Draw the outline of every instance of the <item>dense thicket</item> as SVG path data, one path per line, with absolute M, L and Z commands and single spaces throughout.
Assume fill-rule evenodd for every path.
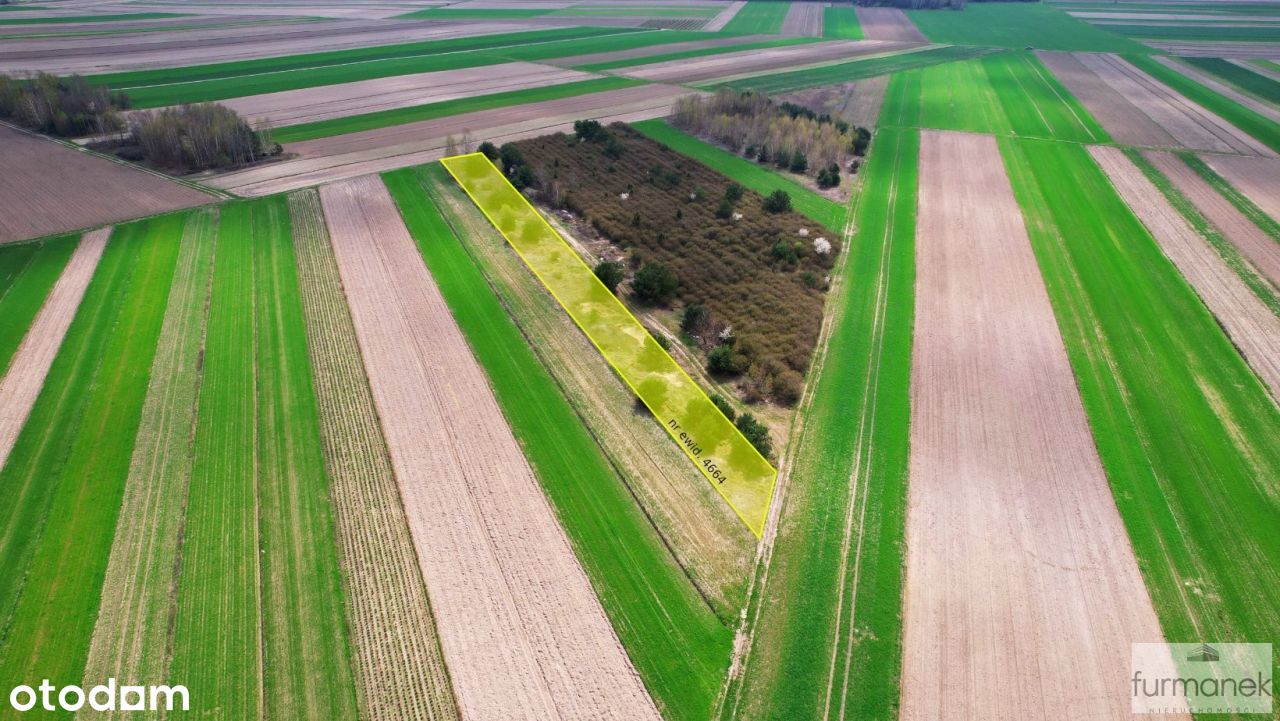
M 280 151 L 278 147 L 268 148 L 261 135 L 233 110 L 213 102 L 136 113 L 129 117 L 130 140 L 145 161 L 156 166 L 188 172 L 249 164 Z
M 542 201 L 575 214 L 625 253 L 630 282 L 620 293 L 643 291 L 646 301 L 665 303 L 668 272 L 675 282 L 670 302 L 693 310 L 681 313 L 683 330 L 707 355 L 711 371 L 737 377 L 747 401 L 769 397 L 784 403 L 794 402 L 819 334 L 827 276 L 839 247 L 836 234 L 791 211 L 765 212 L 765 200 L 721 175 L 618 123 L 605 129 L 583 124 L 579 137 L 558 134 L 502 146 L 500 154 L 506 174 L 533 189 Z
M 45 73 L 41 73 L 30 79 L 17 79 L 0 74 L 0 117 L 22 126 L 44 133 L 66 137 L 73 137 L 118 131 L 124 126 L 118 109 L 128 103 L 124 96 L 115 96 L 105 88 L 89 84 L 83 77 L 76 75 L 63 78 Z

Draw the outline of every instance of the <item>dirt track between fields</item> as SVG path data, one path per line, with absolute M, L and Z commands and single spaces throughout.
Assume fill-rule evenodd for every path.
M 1280 183 L 1276 181 L 1280 176 L 1280 160 L 1269 158 L 1253 158 L 1233 156 L 1201 155 L 1202 159 L 1210 165 L 1213 169 L 1275 220 L 1280 223 Z
M 901 719 L 905 721 L 1056 718 L 1130 719 L 1130 642 L 1159 642 L 1163 637 L 1094 444 L 1054 314 L 993 136 L 923 130 L 921 145 L 915 336 L 911 373 L 911 432 Z
M 214 197 L 157 175 L 62 145 L 56 142 L 0 125 L 0 156 L 3 160 L 3 170 L 0 174 L 0 243 L 44 236 L 214 202 Z
M 709 32 L 717 32 L 722 30 L 746 5 L 746 0 L 738 0 L 732 2 L 703 26 L 703 30 Z
M 321 199 L 367 373 L 433 609 L 462 717 L 477 720 L 660 719 L 618 640 L 473 356 L 402 222 L 393 200 L 376 176 L 321 188 Z
M 1263 231 L 1179 158 L 1171 153 L 1157 152 L 1146 152 L 1145 157 L 1157 167 L 1216 229 L 1265 277 L 1280 289 L 1280 245 Z
M 824 3 L 810 2 L 791 2 L 780 31 L 782 35 L 818 37 L 822 35 L 823 27 Z
M 615 70 L 617 74 L 659 82 L 692 83 L 750 74 L 818 65 L 911 47 L 907 44 L 872 40 L 834 41 L 736 52 L 650 64 Z
M 916 42 L 928 42 L 928 40 L 901 9 L 888 7 L 867 7 L 857 6 L 855 10 L 864 35 L 868 39 Z
M 44 384 L 45 379 L 78 308 L 103 252 L 111 230 L 108 226 L 84 235 L 46 299 L 12 358 L 4 377 L 0 379 L 0 471 L 3 467 Z
M 1142 146 L 1177 147 L 1178 143 L 1168 132 L 1135 106 L 1125 97 L 1070 53 L 1058 52 L 1036 51 L 1036 55 L 1053 74 L 1079 100 L 1115 141 L 1126 144 Z

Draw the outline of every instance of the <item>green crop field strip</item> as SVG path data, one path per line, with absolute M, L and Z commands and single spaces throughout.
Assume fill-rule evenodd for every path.
M 914 293 L 914 249 L 919 136 L 916 130 L 880 129 L 873 142 L 855 215 L 857 231 L 838 286 L 826 356 L 811 372 L 813 390 L 805 424 L 790 454 L 796 460 L 787 486 L 772 562 L 748 612 L 753 628 L 741 675 L 732 680 L 721 719 L 894 718 L 899 695 L 902 576 L 909 428 L 909 391 Z
M 801 37 L 799 38 L 785 38 L 706 48 L 627 59 L 602 62 L 578 66 L 573 66 L 577 69 L 587 71 L 598 71 L 700 57 L 725 53 L 780 47 L 818 42 L 816 38 Z
M 1203 304 L 1116 193 L 1084 148 L 1073 144 L 1002 139 L 1001 148 L 1054 307 L 1102 461 L 1167 638 L 1174 641 L 1213 637 L 1233 642 L 1280 638 L 1280 497 L 1274 482 L 1280 475 L 1280 411 Z
M 1176 41 L 1181 40 L 1273 43 L 1280 42 L 1280 26 L 1256 26 L 1252 27 L 1224 26 L 1203 23 L 1194 25 L 1139 25 L 1135 24 L 1117 25 L 1107 25 L 1106 29 L 1125 36 L 1147 40 Z
M 1193 79 L 1146 56 L 1125 56 L 1126 60 L 1190 100 L 1213 112 L 1272 149 L 1280 153 L 1280 123 L 1268 118 L 1249 108 L 1206 87 Z
M 523 9 L 513 8 L 509 9 L 463 8 L 454 9 L 445 7 L 432 7 L 397 16 L 401 19 L 520 19 L 536 17 L 547 14 L 551 10 L 537 9 Z
M 116 228 L 46 379 L 46 383 L 0 476 L 0 508 L 5 509 L 0 534 L 0 565 L 7 571 L 0 580 L 0 627 L 7 629 L 0 643 L 0 680 L 10 687 L 44 677 L 71 684 L 81 678 L 98 610 L 103 580 L 179 245 L 183 217 L 172 215 Z
M 994 51 L 987 48 L 953 46 L 898 53 L 881 57 L 858 60 L 810 68 L 710 83 L 705 87 L 712 89 L 727 87 L 737 90 L 755 89 L 772 94 L 779 94 L 824 85 L 850 82 L 866 78 L 895 73 L 914 68 L 923 67 L 981 56 Z
M 0 246 L 0 378 L 2 378 L 13 356 L 48 294 L 67 263 L 78 242 L 78 236 L 73 235 L 52 238 L 25 244 Z
M 1038 3 L 972 3 L 962 11 L 942 12 L 927 10 L 906 11 L 909 17 L 929 40 L 936 43 L 1014 48 L 1028 48 L 1076 51 L 1137 53 L 1154 51 L 1131 40 L 1091 25 L 1050 6 Z
M 273 140 L 284 143 L 294 142 L 373 129 L 501 107 L 505 107 L 617 89 L 642 84 L 646 81 L 621 77 L 609 77 L 506 92 L 331 119 L 285 127 L 272 132 Z
M 488 377 L 506 417 L 552 503 L 613 624 L 650 692 L 671 719 L 706 719 L 727 666 L 732 635 L 693 588 L 577 416 L 503 308 L 472 257 L 464 250 L 428 193 L 440 193 L 439 183 L 452 183 L 438 166 L 392 172 L 383 176 L 437 284 Z
M 723 28 L 723 32 L 734 33 L 749 33 L 776 34 L 780 31 L 789 9 L 790 2 L 777 2 L 767 0 L 747 3 Z
M 1253 15 L 1280 15 L 1280 8 L 1270 4 L 1252 3 L 1213 2 L 1209 3 L 1178 3 L 1175 7 L 1169 4 L 1136 2 L 1125 2 L 1121 8 L 1115 2 L 1052 2 L 1053 7 L 1066 11 L 1125 12 L 1143 12 L 1189 14 L 1230 14 Z
M 1223 59 L 1215 58 L 1186 57 L 1179 60 L 1212 75 L 1246 93 L 1275 105 L 1280 105 L 1280 81 L 1257 72 L 1252 71 Z
M 1054 138 L 1073 142 L 1104 143 L 1110 140 L 1107 134 L 1072 94 L 1048 71 L 1033 53 L 1015 52 L 982 57 L 981 62 L 986 70 L 988 80 L 996 92 L 1014 133 L 1021 136 Z
M 647 136 L 714 169 L 759 194 L 766 195 L 776 190 L 783 190 L 789 194 L 796 211 L 830 228 L 842 228 L 846 210 L 841 204 L 828 199 L 771 169 L 699 140 L 669 125 L 661 119 L 633 123 L 632 127 Z
M 719 12 L 720 8 L 713 6 L 702 6 L 658 5 L 652 6 L 627 4 L 620 7 L 613 7 L 598 5 L 579 5 L 552 11 L 552 15 L 564 17 L 658 17 L 711 18 Z
M 863 39 L 863 33 L 854 8 L 850 6 L 833 6 L 824 7 L 823 24 L 823 36 L 829 38 L 854 39 Z

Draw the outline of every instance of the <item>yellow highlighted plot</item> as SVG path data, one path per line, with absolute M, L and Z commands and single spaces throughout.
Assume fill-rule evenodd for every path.
M 674 440 L 756 536 L 761 535 L 776 480 L 776 469 L 757 451 L 656 341 L 536 210 L 482 153 L 443 158 L 445 167 L 636 394 L 657 417 Z

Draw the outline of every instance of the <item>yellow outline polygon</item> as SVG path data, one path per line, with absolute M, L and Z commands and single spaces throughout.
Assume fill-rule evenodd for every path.
M 441 162 L 483 214 L 501 234 L 633 392 L 648 407 L 678 445 L 754 535 L 761 536 L 776 482 L 777 472 L 624 305 L 600 281 L 591 269 L 533 206 L 481 152 L 443 158 Z

